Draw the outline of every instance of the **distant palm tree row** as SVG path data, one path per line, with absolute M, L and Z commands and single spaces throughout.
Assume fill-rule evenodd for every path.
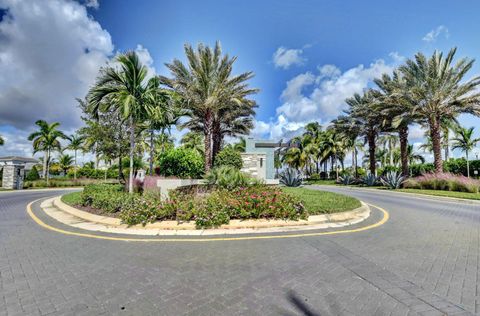
M 467 129 L 456 126 L 458 115 L 465 113 L 480 116 L 480 76 L 465 80 L 466 73 L 472 68 L 473 60 L 465 58 L 454 61 L 456 51 L 454 47 L 447 55 L 437 51 L 429 58 L 419 53 L 394 70 L 392 75 L 386 74 L 375 80 L 376 88 L 368 89 L 361 94 L 356 94 L 346 100 L 348 107 L 344 114 L 335 119 L 325 131 L 319 132 L 319 124 L 307 124 L 305 135 L 290 140 L 295 146 L 285 151 L 283 161 L 293 167 L 302 168 L 312 161 L 325 164 L 330 161 L 334 170 L 338 160 L 342 166 L 346 151 L 352 151 L 352 159 L 355 171 L 357 166 L 358 139 L 367 145 L 368 170 L 375 175 L 378 160 L 383 165 L 394 165 L 399 161 L 403 175 L 409 176 L 409 165 L 414 161 L 423 161 L 423 157 L 413 153 L 413 146 L 408 144 L 409 127 L 413 124 L 419 124 L 427 129 L 429 143 L 423 147 L 433 151 L 435 172 L 443 172 L 442 155 L 442 146 L 447 160 L 449 153 L 449 131 L 454 130 L 453 149 L 459 149 L 465 152 L 468 160 L 468 154 L 480 140 L 473 138 L 473 128 Z M 395 152 L 398 143 L 400 152 Z

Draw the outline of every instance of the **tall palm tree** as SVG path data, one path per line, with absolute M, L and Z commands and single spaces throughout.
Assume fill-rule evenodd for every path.
M 171 126 L 176 124 L 182 115 L 182 113 L 179 109 L 175 107 L 175 102 L 174 97 L 170 91 L 164 89 L 160 89 L 160 80 L 156 77 L 149 80 L 147 91 L 152 92 L 147 95 L 148 111 L 148 120 L 147 127 L 149 131 L 150 141 L 149 147 L 150 151 L 149 163 L 150 175 L 153 175 L 154 150 L 155 132 L 159 130 L 162 135 L 167 132 L 170 133 Z
M 203 134 L 197 132 L 191 131 L 190 131 L 183 136 L 180 142 L 181 144 L 184 148 L 193 150 L 197 152 L 202 155 L 204 154 L 204 143 Z
M 200 43 L 196 51 L 187 43 L 184 50 L 189 65 L 184 65 L 180 60 L 176 59 L 170 64 L 166 65 L 171 72 L 172 78 L 161 77 L 161 81 L 168 87 L 174 90 L 183 102 L 183 106 L 187 112 L 188 121 L 181 126 L 204 133 L 204 139 L 205 171 L 209 170 L 213 164 L 215 150 L 218 150 L 223 136 L 221 134 L 222 124 L 229 126 L 239 116 L 245 119 L 245 113 L 252 113 L 255 102 L 248 98 L 253 94 L 257 93 L 258 89 L 249 88 L 247 81 L 254 77 L 253 72 L 247 72 L 237 75 L 232 75 L 232 68 L 237 57 L 231 58 L 227 55 L 222 56 L 222 50 L 218 41 L 213 49 Z M 247 125 L 241 132 L 248 131 L 251 125 Z M 227 134 L 231 132 L 225 128 Z M 231 133 L 239 133 L 235 131 Z
M 78 150 L 82 150 L 84 145 L 84 137 L 77 135 L 71 135 L 70 138 L 69 145 L 68 143 L 67 149 L 75 151 L 74 152 L 74 178 L 76 181 L 77 175 L 77 154 Z
M 417 162 L 423 163 L 425 162 L 425 158 L 422 155 L 415 153 L 413 144 L 412 146 L 410 143 L 407 148 L 407 153 L 409 164 L 413 164 Z
M 340 162 L 343 169 L 343 163 L 345 155 L 345 138 L 343 138 L 341 134 L 335 132 L 333 128 L 327 130 L 322 140 L 322 158 L 325 160 L 330 159 L 332 163 L 331 162 L 332 167 L 336 173 L 336 177 L 338 178 L 338 167 L 337 162 Z
M 69 168 L 71 167 L 74 160 L 74 157 L 71 156 L 67 154 L 62 154 L 58 159 L 58 163 L 64 174 L 64 176 L 66 176 Z
M 151 92 L 150 88 L 155 85 L 150 85 L 146 83 L 147 68 L 140 61 L 135 52 L 126 52 L 128 53 L 118 55 L 116 59 L 120 67 L 114 67 L 110 66 L 102 69 L 98 78 L 95 84 L 90 90 L 87 98 L 89 105 L 89 110 L 95 115 L 102 111 L 107 111 L 113 107 L 119 111 L 124 119 L 128 121 L 130 132 L 130 151 L 129 156 L 130 160 L 129 177 L 129 192 L 133 193 L 133 168 L 135 149 L 135 136 L 137 125 L 143 122 L 146 118 L 148 110 L 150 105 L 147 101 L 147 97 L 153 93 L 158 92 L 155 90 Z
M 421 144 L 418 148 L 423 150 L 423 152 L 427 152 L 432 153 L 433 151 L 433 145 L 432 140 L 430 136 L 426 135 L 425 138 L 425 143 Z
M 373 107 L 377 101 L 376 100 L 379 94 L 376 90 L 367 90 L 363 95 L 357 94 L 345 101 L 350 108 L 345 112 L 353 122 L 353 124 L 359 128 L 359 135 L 364 137 L 369 148 L 369 152 L 367 156 L 369 157 L 369 167 L 370 173 L 375 174 L 376 172 L 376 164 L 375 155 L 377 138 L 382 126 L 383 118 L 382 113 L 375 111 Z
M 412 112 L 414 101 L 409 93 L 410 89 L 407 81 L 401 72 L 395 70 L 393 75 L 383 74 L 381 78 L 373 80 L 380 90 L 382 94 L 378 99 L 377 108 L 383 112 L 384 120 L 382 123 L 385 129 L 398 132 L 398 137 L 400 145 L 400 163 L 403 176 L 409 176 L 408 143 L 409 126 L 415 122 L 415 116 Z M 392 156 L 390 156 L 390 164 L 392 161 Z
M 474 148 L 479 141 L 480 143 L 480 138 L 474 138 L 473 135 L 474 131 L 474 127 L 466 128 L 458 127 L 455 131 L 455 136 L 452 140 L 452 149 L 459 149 L 464 152 L 465 152 L 467 164 L 467 177 L 470 177 L 469 162 L 469 154 Z
M 43 168 L 43 174 L 48 186 L 49 184 L 49 168 L 51 157 L 52 151 L 61 149 L 60 139 L 69 139 L 62 131 L 58 130 L 60 123 L 56 122 L 50 124 L 43 120 L 39 120 L 34 123 L 39 127 L 39 130 L 30 134 L 28 138 L 29 141 L 33 141 L 33 145 L 34 153 L 41 151 L 45 152 L 44 153 Z
M 435 172 L 443 172 L 441 149 L 441 120 L 454 120 L 460 113 L 468 113 L 480 116 L 480 93 L 478 89 L 480 82 L 480 77 L 475 77 L 467 81 L 463 81 L 466 74 L 473 66 L 474 60 L 466 58 L 460 59 L 454 64 L 452 63 L 457 49 L 453 47 L 445 57 L 442 52 L 436 51 L 429 59 L 421 53 L 416 54 L 414 60 L 408 59 L 405 64 L 399 67 L 411 88 L 409 92 L 415 103 L 412 110 L 420 123 L 428 126 L 433 148 Z
M 332 121 L 332 125 L 334 130 L 342 136 L 345 142 L 346 149 L 350 149 L 352 152 L 352 165 L 354 172 L 355 177 L 358 177 L 358 152 L 362 145 L 358 140 L 362 128 L 358 125 L 356 120 L 349 116 L 341 115 L 336 119 Z

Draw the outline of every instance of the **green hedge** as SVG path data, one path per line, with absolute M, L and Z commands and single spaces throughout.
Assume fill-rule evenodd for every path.
M 230 146 L 226 147 L 219 152 L 215 157 L 214 166 L 217 167 L 228 167 L 226 166 L 232 167 L 237 169 L 241 169 L 243 165 L 243 160 L 242 162 L 241 154 L 232 147 Z
M 204 159 L 199 153 L 193 150 L 180 147 L 180 148 L 171 149 L 159 155 L 158 160 L 158 168 L 160 175 L 168 177 L 174 176 L 181 178 L 202 178 L 204 171 Z

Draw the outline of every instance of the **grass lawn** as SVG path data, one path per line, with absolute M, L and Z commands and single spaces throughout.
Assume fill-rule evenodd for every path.
M 81 203 L 81 192 L 73 192 L 64 195 L 61 197 L 61 201 L 64 202 L 64 203 L 73 206 L 82 204 Z
M 306 210 L 312 215 L 328 213 L 332 213 L 352 210 L 361 206 L 361 204 L 359 200 L 355 198 L 335 193 L 328 192 L 308 189 L 300 187 L 298 188 L 286 187 L 282 187 L 282 190 L 292 195 L 299 197 L 304 203 Z
M 310 185 L 336 185 L 336 180 L 306 180 L 305 182 Z
M 461 192 L 449 191 L 435 190 L 413 189 L 397 189 L 399 190 L 394 190 L 397 191 L 404 192 L 421 194 L 437 196 L 449 197 L 456 198 L 469 199 L 476 200 L 480 200 L 480 193 L 473 193 Z

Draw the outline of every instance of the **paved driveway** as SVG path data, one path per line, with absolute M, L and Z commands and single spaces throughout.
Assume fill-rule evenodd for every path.
M 25 207 L 31 200 L 59 194 L 55 191 L 0 193 L 0 315 L 285 315 L 467 315 L 479 312 L 480 295 L 478 291 L 480 204 L 438 201 L 433 198 L 418 198 L 392 193 L 371 191 L 367 192 L 337 187 L 322 187 L 321 189 L 345 193 L 382 207 L 390 213 L 390 220 L 378 228 L 349 234 L 278 239 L 232 241 L 151 243 L 104 240 L 66 235 L 40 227 L 26 214 Z M 381 212 L 375 211 L 371 220 L 378 220 Z

